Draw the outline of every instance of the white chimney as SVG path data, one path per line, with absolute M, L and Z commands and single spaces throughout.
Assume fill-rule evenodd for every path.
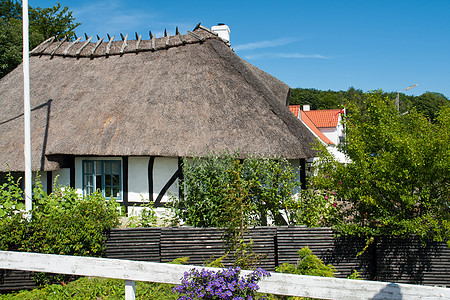
M 218 34 L 218 36 L 227 42 L 231 41 L 230 40 L 230 30 L 228 26 L 222 23 L 217 24 L 219 25 L 213 26 L 212 25 L 211 30 L 214 32 Z
M 303 111 L 310 111 L 310 105 L 309 104 L 305 104 L 304 106 L 303 104 Z

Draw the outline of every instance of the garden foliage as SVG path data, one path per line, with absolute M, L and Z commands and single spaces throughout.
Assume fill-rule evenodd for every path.
M 353 113 L 348 116 L 345 123 L 347 128 L 346 141 L 343 149 L 353 163 L 339 164 L 324 153 L 316 168 L 311 184 L 317 189 L 334 191 L 337 197 L 344 203 L 340 210 L 341 214 L 334 224 L 337 229 L 344 233 L 369 237 L 378 236 L 393 236 L 404 237 L 414 234 L 425 239 L 433 239 L 437 241 L 444 241 L 450 239 L 450 106 L 444 106 L 440 111 L 434 124 L 422 115 L 413 110 L 406 114 L 401 114 L 394 108 L 393 101 L 378 92 L 373 92 L 366 95 L 362 106 L 354 104 L 351 108 Z
M 49 194 L 42 190 L 42 186 L 38 180 L 33 190 L 33 209 L 29 219 L 24 214 L 23 195 L 18 182 L 14 182 L 11 175 L 7 175 L 7 182 L 0 187 L 0 250 L 8 250 L 80 256 L 101 256 L 104 249 L 105 236 L 103 232 L 118 225 L 119 212 L 117 203 L 113 200 L 107 201 L 98 193 L 86 196 L 80 196 L 74 189 L 55 185 L 53 193 Z
M 143 205 L 142 203 L 141 208 L 142 210 L 138 212 L 138 214 L 131 216 L 126 224 L 126 227 L 129 228 L 156 227 L 157 225 L 157 216 L 154 207 L 153 202 L 152 202 L 147 199 L 142 198 Z
M 342 201 L 339 200 L 334 191 L 326 190 L 314 189 L 311 184 L 308 189 L 303 190 L 292 200 L 290 209 L 289 210 L 289 217 L 291 224 L 302 225 L 306 225 L 310 227 L 326 227 L 335 225 L 339 220 L 339 216 L 342 205 Z
M 185 198 L 174 199 L 173 204 L 176 216 L 184 220 L 187 225 L 199 227 L 217 227 L 225 229 L 224 238 L 227 253 L 233 253 L 235 266 L 246 268 L 254 267 L 263 257 L 254 253 L 252 247 L 252 240 L 246 240 L 247 227 L 267 224 L 267 218 L 272 219 L 277 226 L 284 223 L 279 211 L 285 211 L 287 216 L 291 215 L 286 211 L 292 207 L 293 191 L 298 187 L 299 183 L 293 170 L 286 160 L 277 158 L 268 159 L 256 157 L 240 159 L 238 153 L 233 154 L 211 155 L 202 158 L 184 159 L 183 164 L 183 179 L 180 184 Z
M 327 277 L 334 277 L 336 270 L 333 265 L 325 265 L 317 256 L 313 254 L 309 247 L 305 247 L 298 251 L 299 257 L 298 262 L 294 265 L 289 263 L 285 263 L 275 268 L 276 271 L 282 273 L 288 273 L 292 274 L 305 275 Z
M 174 208 L 176 216 L 184 220 L 187 225 L 199 227 L 225 227 L 237 212 L 232 210 L 236 208 L 242 210 L 240 220 L 249 225 L 266 225 L 268 217 L 278 225 L 284 224 L 279 211 L 286 211 L 292 198 L 292 193 L 300 185 L 297 176 L 287 160 L 279 158 L 271 158 L 249 157 L 241 160 L 238 153 L 230 154 L 225 153 L 219 155 L 211 154 L 205 157 L 198 157 L 183 160 L 183 179 L 180 183 L 184 195 L 183 199 L 174 199 Z M 236 200 L 241 203 L 236 207 Z

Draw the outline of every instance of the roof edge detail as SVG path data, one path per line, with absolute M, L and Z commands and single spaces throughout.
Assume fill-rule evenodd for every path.
M 83 58 L 92 58 L 104 57 L 134 53 L 164 50 L 169 48 L 182 46 L 188 44 L 202 43 L 208 39 L 216 39 L 221 41 L 228 46 L 231 45 L 219 37 L 218 34 L 199 24 L 192 31 L 188 31 L 186 35 L 182 35 L 177 31 L 176 35 L 171 36 L 166 32 L 165 37 L 156 38 L 150 33 L 150 40 L 144 40 L 141 35 L 136 34 L 136 40 L 128 40 L 128 34 L 124 38 L 121 33 L 122 40 L 114 41 L 115 36 L 108 36 L 108 41 L 104 41 L 104 38 L 98 37 L 98 42 L 91 42 L 93 37 L 86 37 L 86 41 L 81 41 L 82 37 L 78 37 L 75 41 L 69 41 L 66 37 L 59 41 L 54 37 L 47 39 L 30 52 L 30 56 L 57 56 Z

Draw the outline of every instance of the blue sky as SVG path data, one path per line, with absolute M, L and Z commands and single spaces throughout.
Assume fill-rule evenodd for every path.
M 60 0 L 61 4 L 73 10 L 76 20 L 83 24 L 76 30 L 78 37 L 87 34 L 100 36 L 126 34 L 133 38 L 136 31 L 148 39 L 148 30 L 160 37 L 166 28 L 173 35 L 177 26 L 183 35 L 201 21 L 203 26 L 210 27 L 220 23 L 226 23 L 231 29 L 231 44 L 237 54 L 254 65 L 287 83 L 290 87 L 313 88 L 324 90 L 346 90 L 352 86 L 365 91 L 379 89 L 389 92 L 400 90 L 416 83 L 420 85 L 405 94 L 419 95 L 427 91 L 440 92 L 450 98 L 450 1 L 444 0 L 371 0 L 354 0 L 242 1 L 194 1 L 167 0 L 163 1 L 125 0 Z M 28 0 L 31 6 L 49 7 L 57 1 L 43 0 Z

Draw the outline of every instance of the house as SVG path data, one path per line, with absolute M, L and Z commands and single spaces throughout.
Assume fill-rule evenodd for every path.
M 291 161 L 294 166 L 301 168 L 307 158 L 315 156 L 311 146 L 315 137 L 288 109 L 289 86 L 245 61 L 234 53 L 227 40 L 211 30 L 198 24 L 192 32 L 157 38 L 153 36 L 147 41 L 136 35 L 136 40 L 128 40 L 127 36 L 120 40 L 74 41 L 48 39 L 33 50 L 30 57 L 32 170 L 40 172 L 43 184 L 49 192 L 57 175 L 60 184 L 68 184 L 81 193 L 88 194 L 99 188 L 105 197 L 114 197 L 126 208 L 142 204 L 142 198 L 152 200 L 156 206 L 162 206 L 168 199 L 168 194 L 178 196 L 177 180 L 182 174 L 180 163 L 183 157 L 239 150 L 242 155 L 281 156 Z M 0 80 L 0 172 L 24 172 L 23 148 L 23 84 L 22 65 Z
M 300 105 L 290 105 L 289 108 L 292 113 L 301 120 L 304 125 L 314 134 L 317 139 L 327 146 L 327 150 L 340 162 L 349 162 L 348 158 L 341 152 L 336 148 L 342 141 L 344 137 L 344 128 L 342 120 L 342 115 L 345 115 L 345 109 L 310 110 L 310 105 L 303 105 L 303 110 Z
M 345 109 L 310 110 L 310 105 L 304 105 L 302 110 L 300 105 L 290 105 L 289 108 L 294 115 L 300 119 L 312 132 L 317 137 L 326 145 L 338 145 L 342 140 L 344 136 L 344 129 L 342 121 L 342 114 L 345 114 Z

